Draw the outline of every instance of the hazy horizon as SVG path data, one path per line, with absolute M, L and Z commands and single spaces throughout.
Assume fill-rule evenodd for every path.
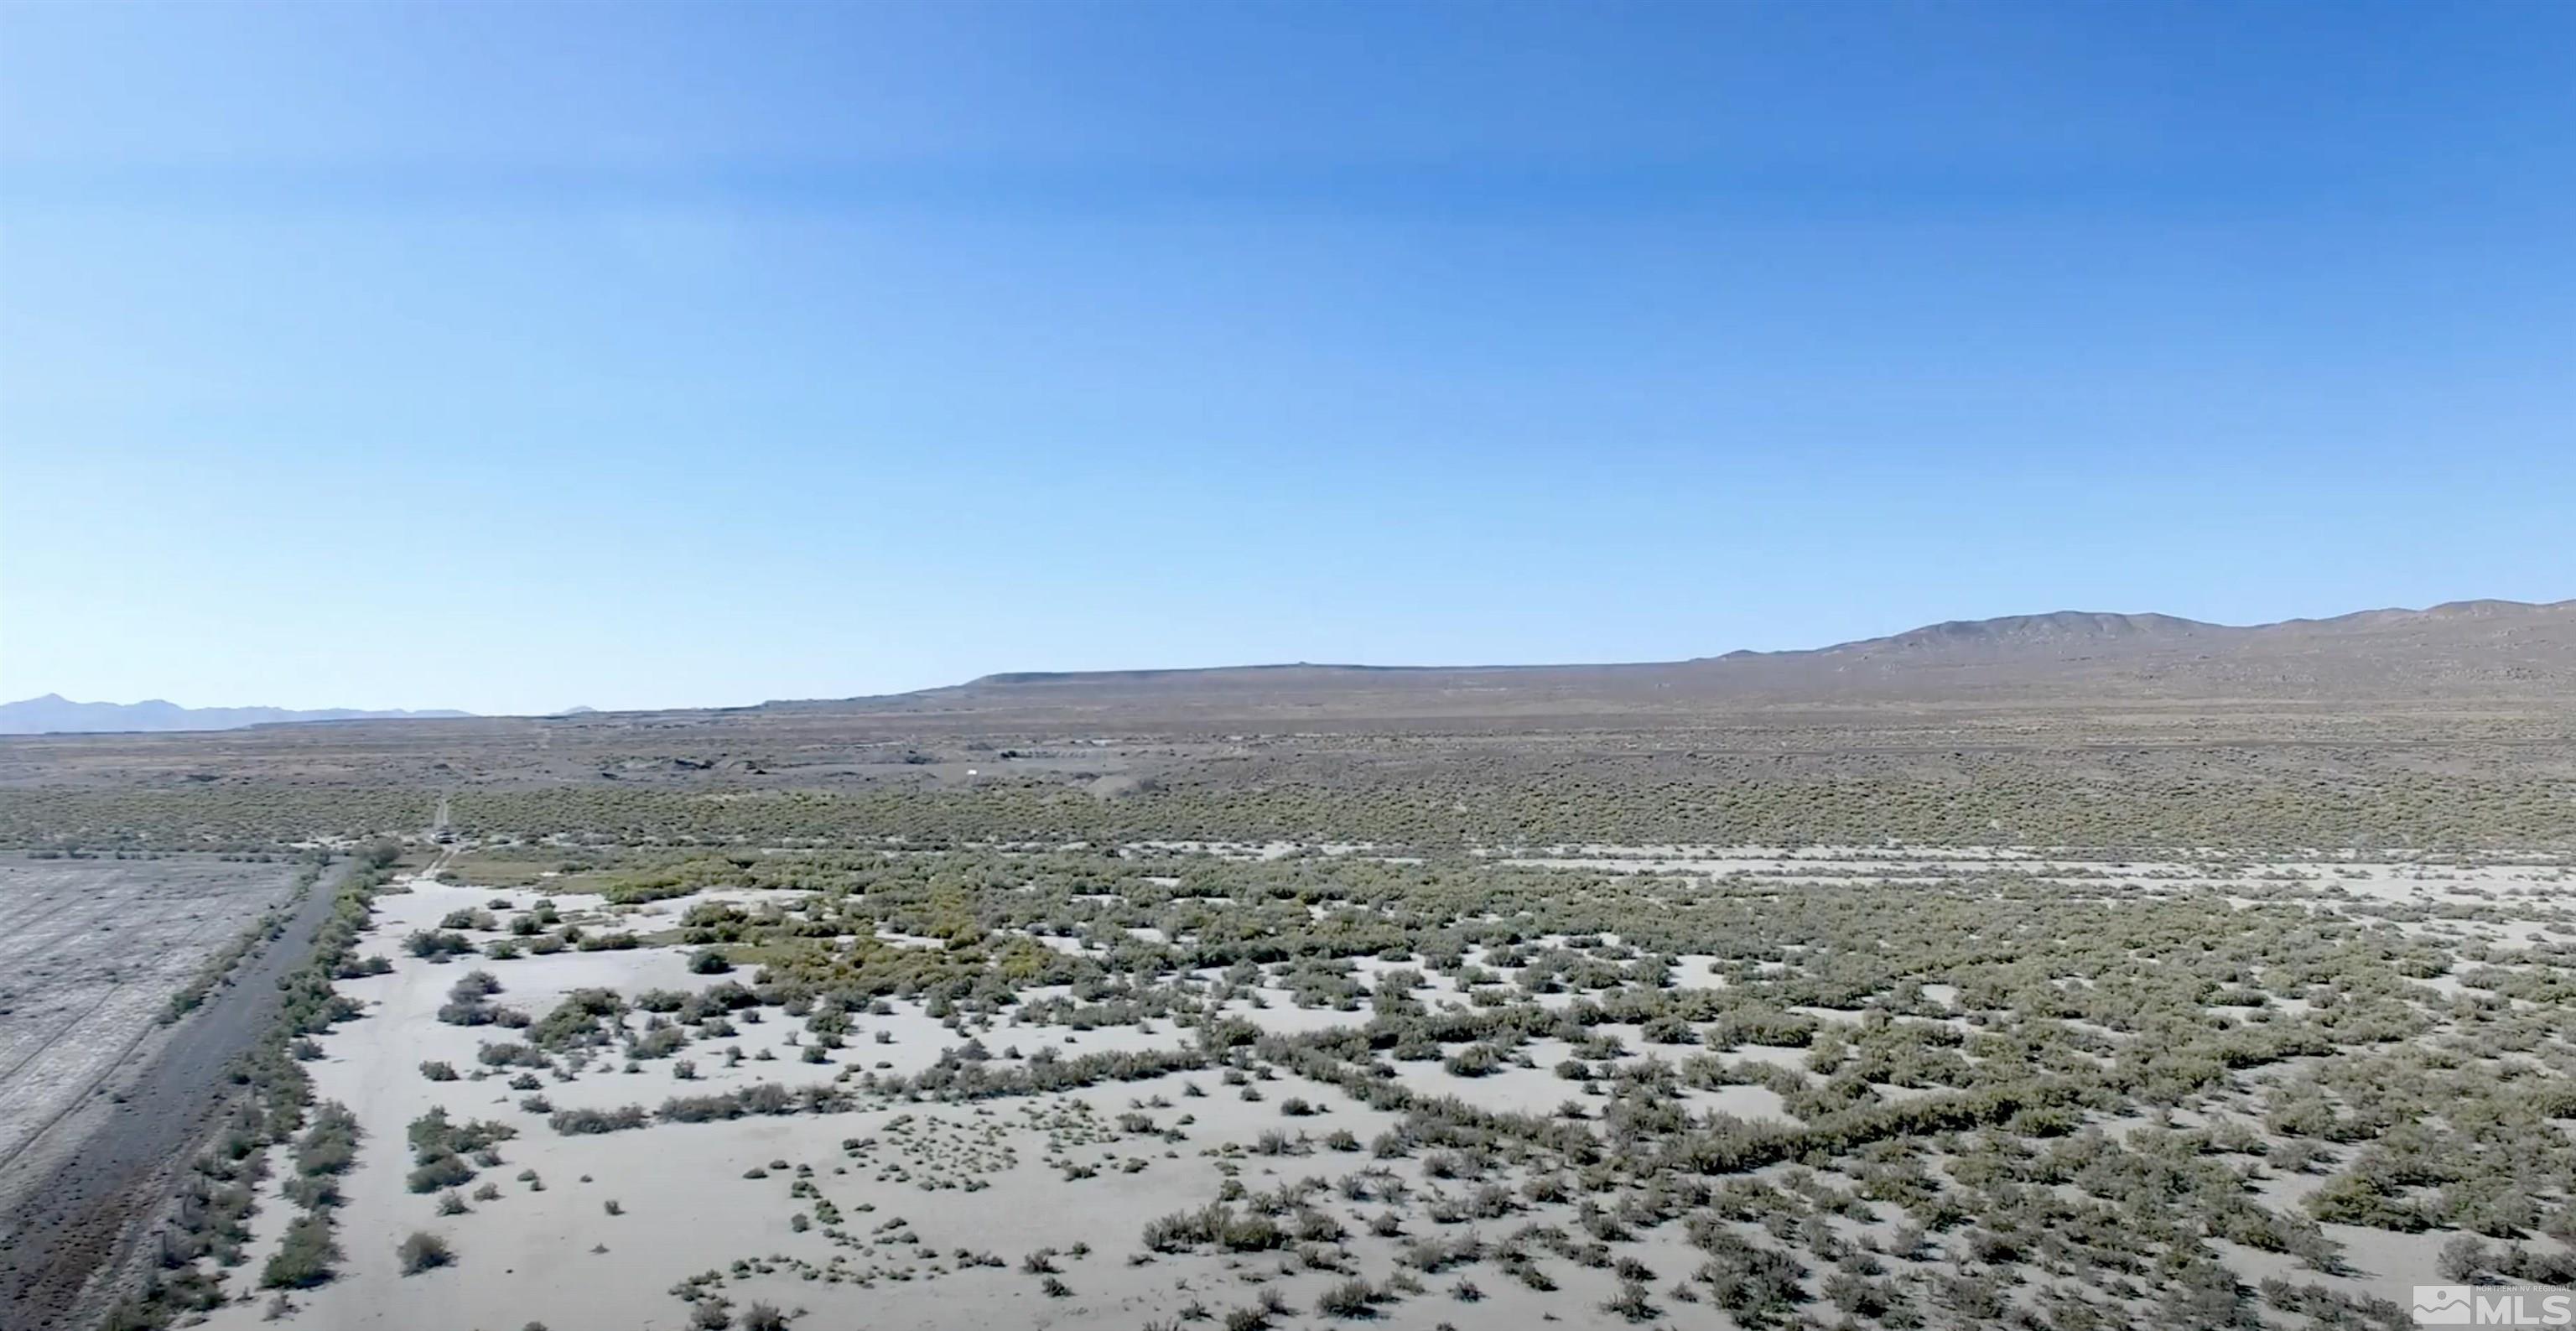
M 2562 598 L 2576 473 L 2576 9 L 2540 5 L 1812 6 L 1302 5 L 43 5 L 7 2 L 0 91 L 0 695 L 526 714 L 896 693 L 1004 671 L 1336 661 L 1382 664 L 1638 661 L 1817 646 L 1948 620 L 2081 608 L 2247 623 L 2469 597 Z
M 1730 648 L 1675 657 L 1615 661 L 1604 658 L 1537 661 L 1475 660 L 1431 661 L 1365 661 L 1306 658 L 1271 661 L 1135 662 L 1122 665 L 1089 666 L 1073 672 L 1046 666 L 1003 666 L 911 689 L 801 695 L 778 694 L 737 701 L 679 701 L 620 708 L 574 703 L 551 707 L 484 712 L 421 701 L 367 705 L 266 700 L 194 703 L 159 695 L 129 700 L 78 698 L 56 690 L 24 697 L 0 697 L 0 706 L 53 700 L 77 706 L 141 707 L 163 702 L 189 711 L 410 712 L 420 716 L 442 712 L 473 717 L 545 716 L 587 711 L 638 711 L 741 707 L 766 703 L 827 700 L 896 694 L 963 684 L 992 675 L 1191 670 L 1299 666 L 1413 669 L 1459 669 L 1639 664 L 1714 658 L 1741 651 L 1774 652 L 1808 650 L 1866 641 L 1957 620 L 1926 619 L 1895 628 L 1847 639 L 1764 648 Z M 2323 620 L 2376 611 L 2419 612 L 2442 606 L 2500 600 L 2513 604 L 2543 607 L 2576 602 L 2576 598 L 2521 599 L 2482 597 L 2452 597 L 2415 606 L 2373 606 L 2287 615 L 2274 619 L 2231 623 L 2173 616 L 2219 627 L 2266 627 L 2288 622 Z M 2056 610 L 2020 612 L 1986 618 L 2039 617 L 2060 613 L 2150 615 L 2168 613 L 2142 610 L 2102 611 L 2065 607 Z

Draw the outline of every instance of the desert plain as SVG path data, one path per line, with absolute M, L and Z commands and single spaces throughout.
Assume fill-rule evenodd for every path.
M 2574 1282 L 2576 742 L 2566 707 L 2568 608 L 2488 606 L 2211 635 L 2096 619 L 1956 627 L 1804 659 L 1417 675 L 1333 670 L 1001 678 L 930 695 L 705 713 L 288 726 L 210 736 L 49 737 L 0 743 L 0 828 L 16 874 L 119 873 L 202 906 L 107 910 L 105 928 L 191 931 L 119 1007 L 181 1047 L 265 994 L 260 1037 L 203 1086 L 203 1132 L 82 1214 L 113 1242 L 22 1267 L 11 1326 L 426 1328 L 1469 1327 L 2407 1327 L 2413 1286 Z M 79 994 L 25 981 L 12 1003 L 59 1015 Z M 13 1249 L 61 1227 L 15 1214 Z M 120 1140 L 104 1109 L 76 1151 Z

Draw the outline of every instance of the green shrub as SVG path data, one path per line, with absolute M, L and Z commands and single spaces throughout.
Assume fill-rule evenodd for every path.
M 452 1264 L 455 1256 L 443 1237 L 426 1231 L 414 1231 L 398 1245 L 397 1254 L 404 1274 L 409 1275 Z
M 340 1253 L 331 1233 L 331 1225 L 326 1215 L 317 1213 L 300 1217 L 290 1222 L 283 1236 L 280 1249 L 264 1266 L 261 1281 L 263 1287 L 277 1289 L 308 1288 L 325 1282 L 331 1278 Z

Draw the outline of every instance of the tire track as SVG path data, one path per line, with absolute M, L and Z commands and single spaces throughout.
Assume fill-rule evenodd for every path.
M 92 929 L 102 913 L 102 899 L 96 896 L 76 896 L 32 918 L 10 921 L 12 947 L 0 953 L 0 966 L 14 966 L 24 959 L 51 954 L 65 940 L 89 930 L 80 924 L 65 927 L 40 939 L 29 940 L 26 936 L 28 930 L 40 927 L 66 912 L 82 906 L 92 906 L 92 912 L 80 919 Z

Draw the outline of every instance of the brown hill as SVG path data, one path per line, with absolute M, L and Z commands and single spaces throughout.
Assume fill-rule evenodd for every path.
M 961 715 L 1094 715 L 1139 710 L 1166 716 L 1491 715 L 1883 703 L 2106 703 L 2192 700 L 2318 703 L 2563 700 L 2576 695 L 2576 601 L 2539 604 L 2487 600 L 2249 626 L 2220 625 L 2163 615 L 2068 612 L 1949 622 L 1823 648 L 1637 664 L 1432 667 L 1394 667 L 1303 663 L 1215 668 L 995 674 L 955 686 L 881 698 L 770 704 L 765 710 Z

